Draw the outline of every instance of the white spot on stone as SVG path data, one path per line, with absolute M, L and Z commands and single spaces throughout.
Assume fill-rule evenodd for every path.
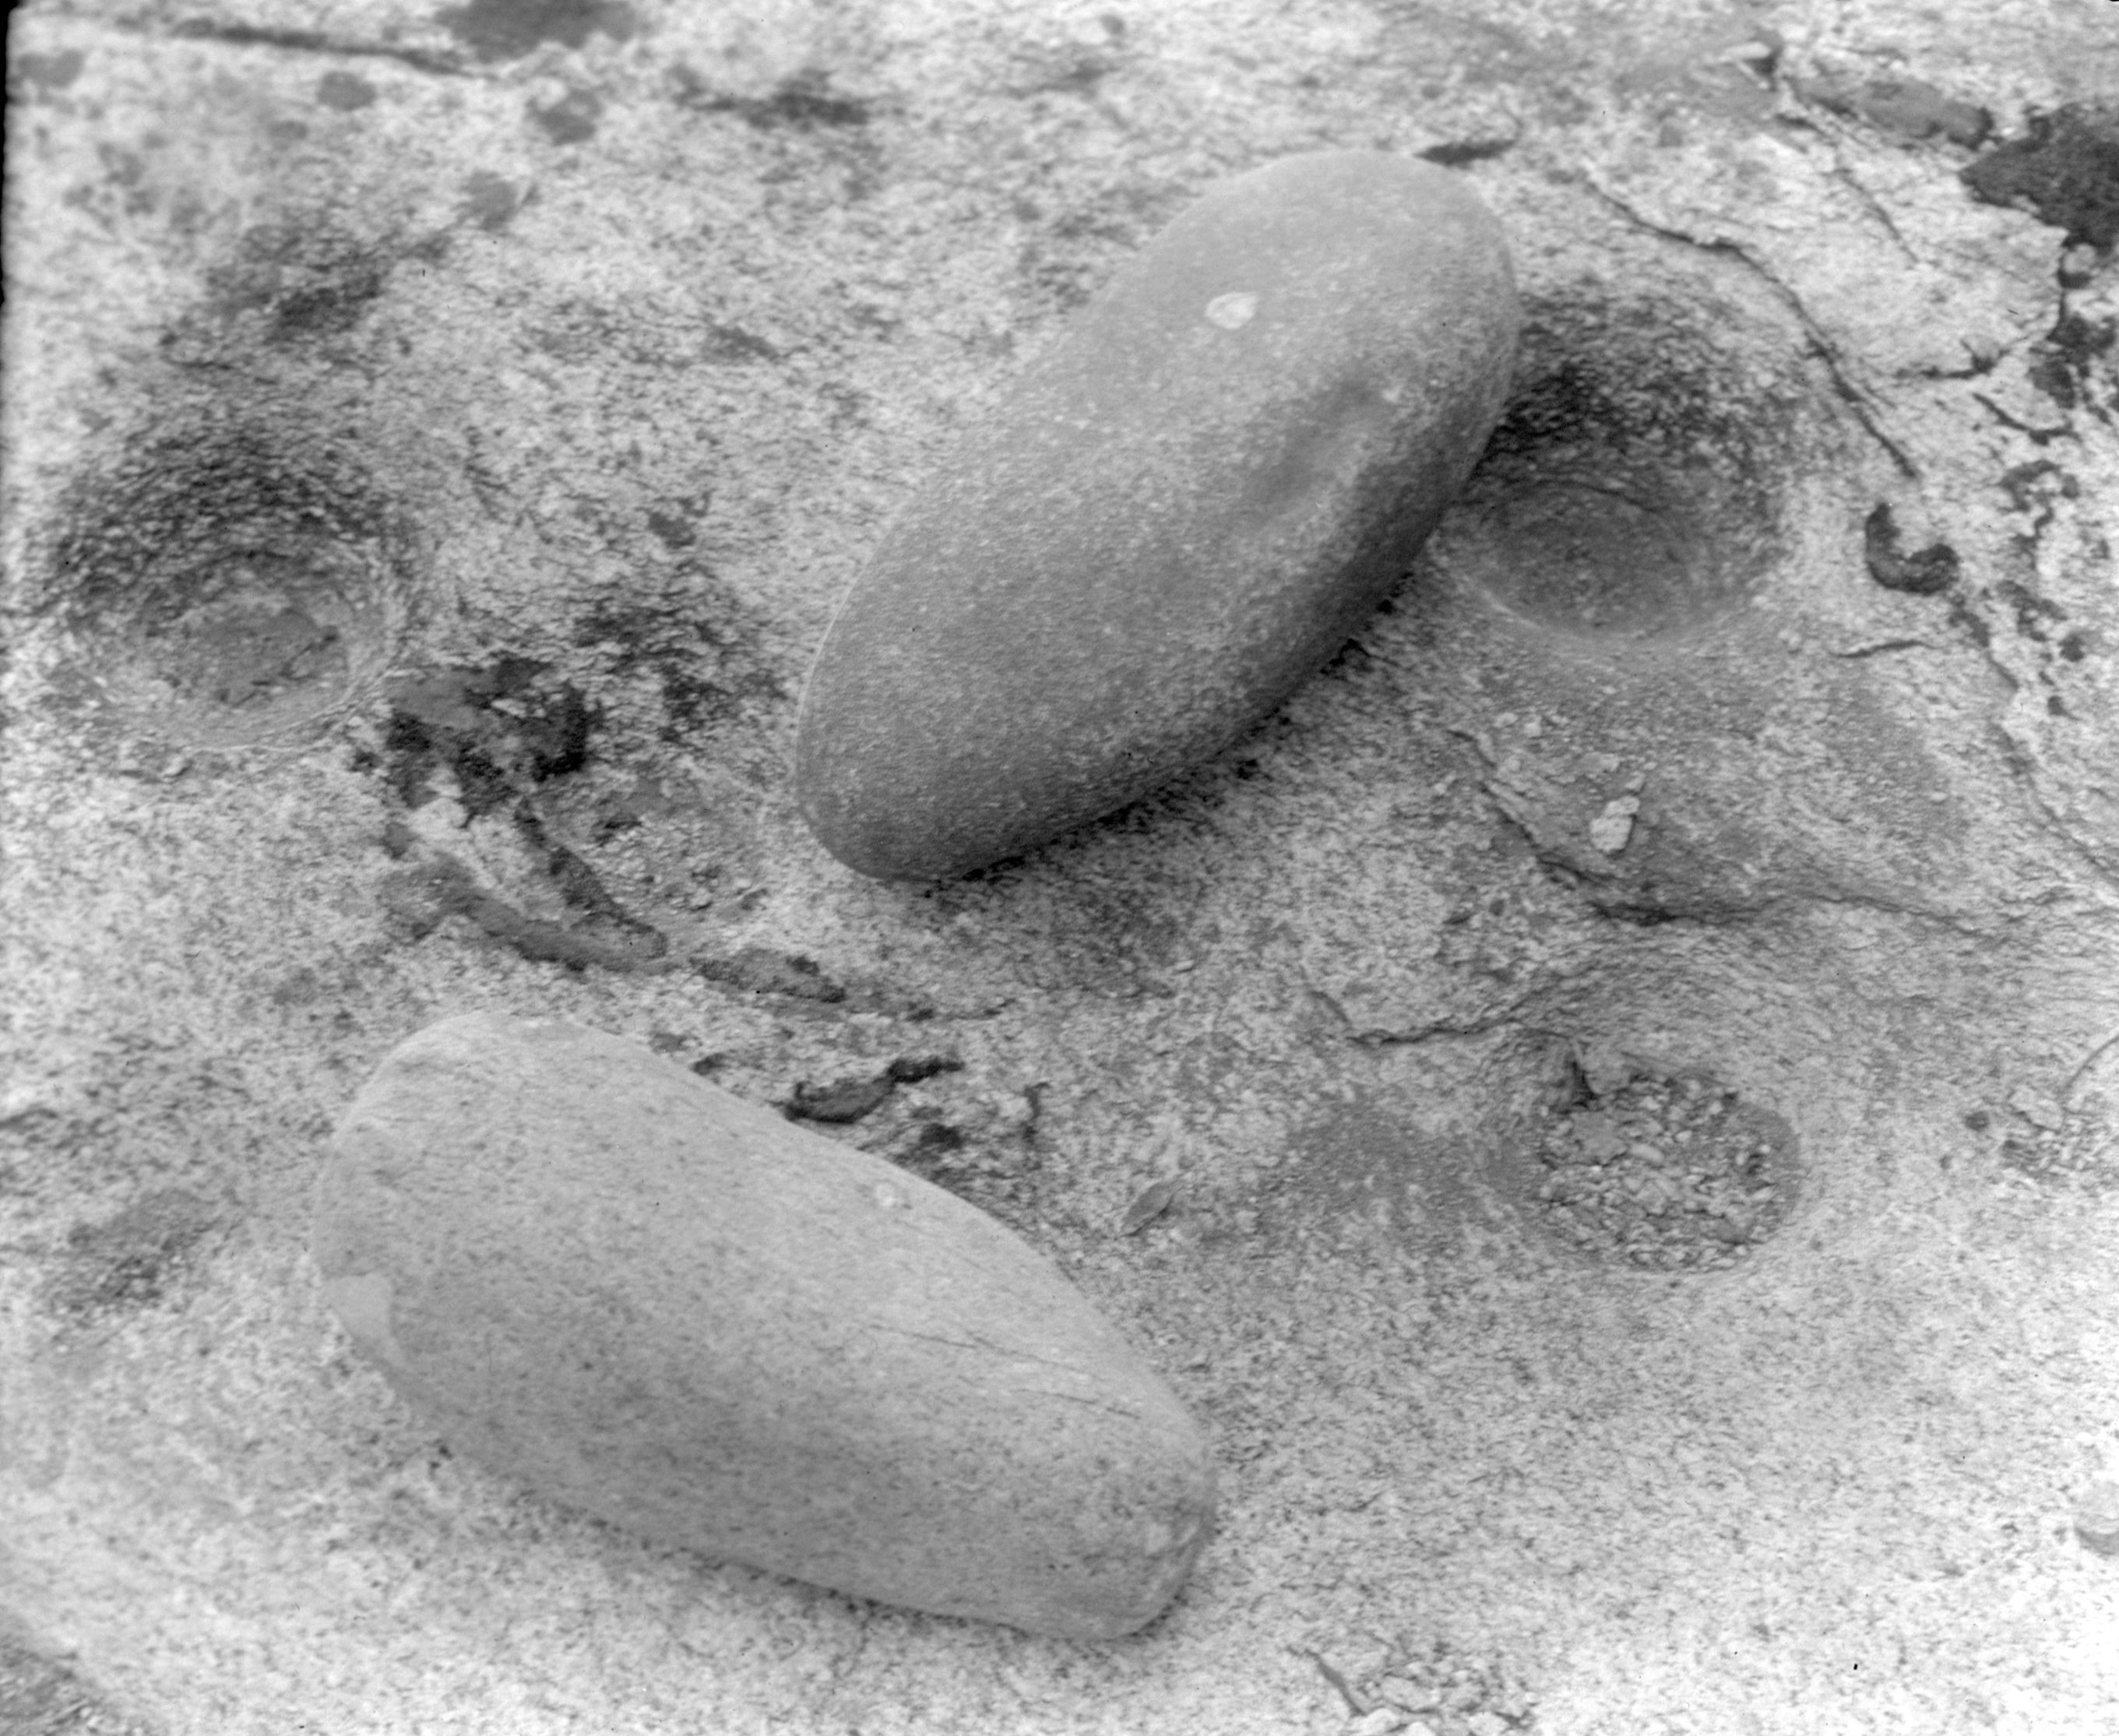
M 1258 311 L 1259 298 L 1254 292 L 1232 291 L 1218 295 L 1207 304 L 1204 314 L 1210 322 L 1226 330 L 1237 330 L 1250 323 Z
M 888 1181 L 874 1183 L 870 1190 L 871 1196 L 880 1209 L 888 1211 L 902 1211 L 908 1209 L 908 1201 L 901 1191 Z
M 392 1287 L 388 1278 L 378 1273 L 327 1279 L 323 1287 L 326 1299 L 350 1333 L 364 1348 L 395 1366 L 403 1366 L 407 1358 L 394 1336 L 391 1316 Z
M 1589 824 L 1589 838 L 1593 847 L 1605 855 L 1616 855 L 1626 847 L 1632 832 L 1634 815 L 1638 813 L 1641 804 L 1637 797 L 1627 796 L 1608 801 L 1601 814 Z

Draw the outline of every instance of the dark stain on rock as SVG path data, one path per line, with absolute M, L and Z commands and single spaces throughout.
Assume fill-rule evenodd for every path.
M 844 1079 L 820 1087 L 800 1080 L 782 1111 L 789 1119 L 804 1119 L 832 1124 L 848 1124 L 863 1118 L 888 1099 L 895 1087 L 888 1074 L 874 1077 Z
M 457 215 L 487 233 L 496 233 L 508 227 L 523 202 L 523 194 L 512 182 L 491 171 L 477 170 L 465 178 L 461 185 L 462 197 L 457 207 Z
M 79 1225 L 69 1234 L 63 1265 L 49 1283 L 45 1302 L 50 1311 L 81 1319 L 142 1308 L 164 1297 L 194 1260 L 202 1245 L 220 1219 L 209 1203 L 183 1190 L 164 1190 L 146 1195 L 100 1223 Z
M 726 363 L 780 360 L 782 353 L 771 342 L 736 327 L 717 323 L 707 328 L 705 358 L 711 361 Z
M 1865 558 L 1871 576 L 1880 587 L 1913 595 L 1936 595 L 1948 589 L 1959 578 L 1961 565 L 1956 552 L 1948 544 L 1938 542 L 1910 554 L 1901 550 L 1899 530 L 1889 504 L 1879 502 L 1864 521 Z
M 479 60 L 491 62 L 519 58 L 545 41 L 555 41 L 573 49 L 584 47 L 591 34 L 600 33 L 620 43 L 630 39 L 638 27 L 630 8 L 613 0 L 469 0 L 469 4 L 446 8 L 435 14 L 435 21 L 456 36 Z
M 1020 1229 L 1036 1216 L 1035 1194 L 1040 1166 L 1033 1140 L 1027 1136 L 1001 1141 L 971 1140 L 961 1127 L 938 1119 L 920 1123 L 916 1133 L 879 1153 L 901 1168 L 945 1190 Z
M 2066 608 L 2033 592 L 2017 580 L 2004 578 L 1994 586 L 1994 594 L 2010 606 L 2015 616 L 2019 635 L 2042 643 L 2049 641 L 2048 624 L 2069 619 Z
M 886 1069 L 888 1077 L 895 1083 L 917 1083 L 946 1072 L 962 1070 L 964 1062 L 956 1056 L 937 1054 L 916 1056 L 902 1056 L 893 1059 Z
M 335 69 L 322 75 L 316 84 L 315 100 L 321 106 L 339 112 L 353 112 L 374 104 L 378 95 L 375 86 L 359 75 Z
M 473 819 L 507 804 L 540 782 L 582 768 L 587 763 L 598 714 L 572 685 L 543 682 L 546 666 L 535 659 L 505 652 L 483 667 L 423 671 L 396 678 L 387 689 L 392 706 L 382 756 L 392 788 L 406 806 L 419 806 L 431 796 L 427 777 L 438 765 L 454 772 L 466 812 Z
M 620 909 L 604 894 L 596 902 L 617 912 L 615 920 L 574 927 L 530 917 L 480 885 L 466 866 L 445 851 L 424 851 L 417 864 L 387 877 L 382 887 L 383 905 L 408 938 L 424 938 L 447 915 L 460 915 L 526 960 L 558 963 L 577 971 L 591 967 L 625 971 L 657 968 L 669 946 L 665 935 Z M 396 855 L 419 848 L 401 825 L 384 843 Z
M 1916 79 L 1888 79 L 1862 81 L 1828 77 L 1791 80 L 1791 86 L 1801 99 L 1845 118 L 1863 121 L 1885 132 L 1917 142 L 1939 137 L 1969 149 L 1982 144 L 1992 130 L 1992 118 L 1986 109 L 1951 97 L 1933 86 Z
M 668 547 L 675 550 L 691 546 L 697 542 L 697 533 L 689 518 L 651 508 L 647 514 L 647 523 L 651 531 Z
M 74 82 L 85 67 L 86 54 L 79 49 L 69 49 L 47 54 L 27 52 L 17 57 L 10 67 L 11 85 L 34 86 L 40 95 L 66 89 Z
M 320 224 L 273 222 L 257 225 L 242 234 L 231 257 L 207 270 L 205 311 L 224 323 L 250 317 L 262 320 L 262 338 L 270 344 L 338 337 L 355 327 L 383 293 L 392 270 L 406 257 L 435 258 L 445 243 L 438 238 L 410 248 L 380 247 L 350 238 Z M 174 328 L 169 342 L 182 343 L 181 328 Z
M 2080 486 L 2078 479 L 2051 460 L 2038 459 L 2010 467 L 1998 480 L 2016 512 L 2037 514 L 2037 522 L 2041 526 L 2051 518 L 2052 497 L 2070 499 L 2080 498 Z
M 169 27 L 169 35 L 180 39 L 214 41 L 239 46 L 263 46 L 305 53 L 391 59 L 432 74 L 459 76 L 464 69 L 453 58 L 385 42 L 331 35 L 319 30 L 222 21 L 211 18 L 196 17 L 176 21 Z
M 845 988 L 826 975 L 814 960 L 800 954 L 786 954 L 754 945 L 743 948 L 730 956 L 700 959 L 698 968 L 704 979 L 753 996 L 775 996 L 828 1004 L 841 1002 L 846 998 Z
M 2119 320 L 2091 321 L 2071 309 L 2064 313 L 2036 349 L 2027 374 L 2032 383 L 2065 410 L 2096 406 L 2089 386 L 2093 370 L 2098 359 L 2110 354 L 2119 340 Z
M 1455 168 L 1499 157 L 1511 149 L 1515 142 L 1512 137 L 1446 142 L 1426 148 L 1417 154 L 1423 159 L 1444 167 Z
M 711 113 L 734 113 L 760 130 L 782 127 L 801 130 L 859 127 L 868 123 L 873 116 L 867 102 L 833 93 L 827 72 L 809 68 L 789 77 L 764 98 L 741 97 L 712 91 L 692 68 L 680 65 L 674 72 L 679 104 Z
M 1962 179 L 1976 197 L 1990 204 L 2029 208 L 2042 222 L 2066 230 L 2066 242 L 2109 249 L 2119 238 L 2119 111 L 2069 106 L 2050 114 L 2033 114 L 2024 137 L 2001 144 L 1962 171 Z
M 644 668 L 652 672 L 660 684 L 665 719 L 659 735 L 666 741 L 684 740 L 702 728 L 734 721 L 753 703 L 785 699 L 782 684 L 758 659 L 754 632 L 737 599 L 702 572 L 685 574 L 704 587 L 704 596 L 688 593 L 659 601 L 601 603 L 576 622 L 573 636 L 576 646 L 597 648 L 608 660 L 609 674 L 621 679 Z
M 603 108 L 601 98 L 591 91 L 576 89 L 551 104 L 531 107 L 531 118 L 556 144 L 563 146 L 583 143 L 595 137 Z
M 832 1123 L 851 1123 L 868 1115 L 888 1100 L 898 1084 L 917 1083 L 945 1072 L 961 1070 L 964 1063 L 956 1056 L 929 1054 L 895 1057 L 878 1075 L 847 1077 L 822 1087 L 800 1081 L 783 1109 L 787 1116 Z M 943 1130 L 931 1126 L 923 1130 L 923 1139 L 941 1133 L 946 1149 L 953 1149 L 963 1142 L 953 1129 Z
M 737 327 L 715 323 L 701 324 L 680 332 L 644 336 L 609 304 L 584 296 L 563 298 L 529 333 L 531 340 L 545 354 L 568 364 L 607 369 L 615 360 L 659 371 L 701 364 L 740 364 L 781 359 L 781 351 L 768 341 Z

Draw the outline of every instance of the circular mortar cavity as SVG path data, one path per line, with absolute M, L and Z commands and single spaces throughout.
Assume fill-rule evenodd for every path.
M 61 690 L 85 697 L 104 725 L 188 748 L 237 748 L 302 737 L 357 707 L 374 692 L 402 641 L 415 587 L 408 532 L 361 468 L 341 453 L 250 428 L 216 428 L 192 439 L 141 443 L 118 465 L 74 490 L 50 566 L 49 594 L 65 634 Z
M 1518 1200 L 1541 1232 L 1597 1263 L 1650 1272 L 1713 1271 L 1734 1265 L 1784 1228 L 1797 1208 L 1801 1185 L 1798 1140 L 1786 1121 L 1708 1072 L 1688 1070 L 1669 1072 L 1606 1054 L 1570 1070 L 1570 1084 L 1532 1126 L 1516 1172 Z
M 1588 290 L 1528 302 L 1523 341 L 1510 402 L 1473 476 L 1428 545 L 1431 560 L 1509 615 L 1587 641 L 1638 641 L 1690 634 L 1748 605 L 1781 546 L 1779 471 L 1793 394 L 1764 384 L 1768 371 L 1746 360 L 1741 318 L 1729 309 L 1609 301 Z

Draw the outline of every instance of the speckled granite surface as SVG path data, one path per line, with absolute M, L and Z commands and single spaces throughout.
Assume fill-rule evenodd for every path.
M 2093 1491 L 2119 1472 L 2119 807 L 2112 160 L 2119 30 L 2091 0 L 1943 13 L 1909 5 L 871 4 L 232 5 L 35 7 L 11 20 L 7 336 L 6 1044 L 0 1087 L 0 1701 L 36 1729 L 95 1694 L 105 1725 L 178 1732 L 2102 1732 L 2119 1710 L 2119 1576 Z M 332 1324 L 303 1246 L 322 1140 L 368 1070 L 420 1024 L 473 1008 L 559 1014 L 621 1033 L 958 1191 L 1045 1248 L 1172 1381 L 1215 1441 L 1226 1523 L 1171 1613 L 1134 1640 L 1087 1647 L 883 1610 L 643 1544 L 449 1459 Z M 1514 405 L 1484 466 L 1389 609 L 1260 732 L 1181 787 L 1018 863 L 934 889 L 860 881 L 814 848 L 788 791 L 795 692 L 831 606 L 928 464 L 1095 284 L 1211 179 L 1293 151 L 1351 145 L 1425 154 L 1468 175 L 1510 232 L 1529 316 Z

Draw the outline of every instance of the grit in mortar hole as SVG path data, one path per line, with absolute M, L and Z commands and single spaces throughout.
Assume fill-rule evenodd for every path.
M 1500 1657 L 1461 1653 L 1440 1639 L 1424 1642 L 1402 1634 L 1371 1666 L 1356 1670 L 1325 1650 L 1308 1653 L 1319 1673 L 1357 1721 L 1352 1729 L 1424 1729 L 1435 1736 L 1500 1736 L 1536 1728 L 1536 1697 L 1517 1671 Z
M 1713 1270 L 1728 1267 L 1775 1234 L 1789 1218 L 1799 1193 L 1794 1135 L 1779 1117 L 1745 1101 L 1737 1091 L 1702 1073 L 1663 1074 L 1607 1059 L 1601 1065 L 1572 1069 L 1576 1087 L 1532 1129 L 1536 1163 L 1524 1167 L 1526 1202 L 1539 1227 L 1559 1242 L 1600 1262 L 1651 1271 Z
M 1738 318 L 1733 311 L 1607 301 L 1588 288 L 1565 303 L 1551 299 L 1527 304 L 1523 346 L 1511 402 L 1475 473 L 1429 543 L 1430 559 L 1506 613 L 1583 641 L 1655 639 L 1689 634 L 1748 605 L 1782 545 L 1778 476 L 1798 392 L 1775 392 L 1742 377 L 1709 320 Z
M 43 601 L 60 634 L 52 703 L 83 713 L 104 733 L 206 749 L 230 749 L 308 738 L 356 708 L 375 690 L 402 640 L 421 585 L 410 529 L 358 464 L 332 444 L 304 439 L 299 431 L 197 415 L 134 443 L 107 469 L 84 474 L 67 493 L 42 577 Z

